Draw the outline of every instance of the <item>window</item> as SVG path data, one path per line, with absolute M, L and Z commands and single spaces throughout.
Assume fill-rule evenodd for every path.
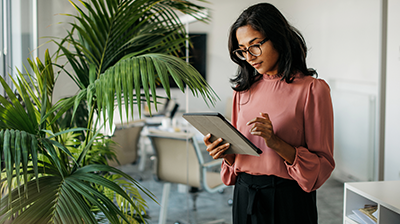
M 0 74 L 12 88 L 12 83 L 9 74 L 15 75 L 17 73 L 16 68 L 18 68 L 21 72 L 25 72 L 24 65 L 29 68 L 27 60 L 28 57 L 32 58 L 36 57 L 36 51 L 34 51 L 37 46 L 37 9 L 36 11 L 37 0 L 0 0 L 0 69 Z M 0 84 L 0 94 L 4 96 L 4 89 Z

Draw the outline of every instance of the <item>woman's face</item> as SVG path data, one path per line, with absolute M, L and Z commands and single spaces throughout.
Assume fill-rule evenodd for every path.
M 279 54 L 275 48 L 273 47 L 272 42 L 268 40 L 260 46 L 262 51 L 261 55 L 257 56 L 254 56 L 248 52 L 245 53 L 246 61 L 251 65 L 261 74 L 276 75 L 278 71 L 278 64 Z M 259 43 L 265 39 L 266 37 L 262 35 L 259 31 L 254 30 L 250 25 L 246 25 L 238 28 L 236 32 L 236 35 L 240 49 L 246 49 L 251 45 Z

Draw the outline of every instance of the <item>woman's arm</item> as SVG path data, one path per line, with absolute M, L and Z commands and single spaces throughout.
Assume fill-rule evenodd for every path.
M 286 163 L 288 173 L 306 192 L 310 192 L 319 188 L 330 176 L 335 166 L 333 155 L 334 134 L 333 123 L 333 108 L 330 93 L 330 89 L 326 82 L 317 78 L 316 80 L 312 82 L 308 91 L 304 109 L 304 124 L 305 146 L 296 147 L 296 156 L 294 162 L 291 164 Z

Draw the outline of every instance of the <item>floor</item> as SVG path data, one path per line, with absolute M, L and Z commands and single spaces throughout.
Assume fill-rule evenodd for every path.
M 232 223 L 231 212 L 231 207 L 228 202 L 232 197 L 232 187 L 226 188 L 224 192 L 211 194 L 206 192 L 200 192 L 197 198 L 196 203 L 197 209 L 193 212 L 192 205 L 192 199 L 185 186 L 172 184 L 167 215 L 167 224 L 185 224 L 189 223 L 194 224 L 227 224 Z M 317 191 L 317 202 L 319 217 L 319 224 L 338 224 L 342 223 L 343 202 L 343 183 L 333 179 L 328 179 L 326 183 Z M 140 182 L 141 185 L 149 190 L 156 196 L 159 203 L 161 203 L 163 188 L 163 183 L 155 181 L 152 172 L 152 161 L 147 157 L 146 164 L 144 172 L 138 172 L 138 164 L 131 164 L 120 167 L 121 170 L 132 176 L 137 180 L 139 176 L 143 179 Z M 148 224 L 158 224 L 158 219 L 160 211 L 160 205 L 145 197 L 148 204 L 147 214 L 151 217 Z

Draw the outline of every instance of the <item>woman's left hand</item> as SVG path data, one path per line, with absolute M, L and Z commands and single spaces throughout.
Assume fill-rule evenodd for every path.
M 266 113 L 260 113 L 261 117 L 257 117 L 251 120 L 246 124 L 248 125 L 252 125 L 250 132 L 252 135 L 256 135 L 261 137 L 264 138 L 266 145 L 271 148 L 274 148 L 274 144 L 275 146 L 277 141 L 276 137 L 274 133 L 272 124 L 268 114 Z
M 296 149 L 275 135 L 273 128 L 272 123 L 267 113 L 260 113 L 261 117 L 257 117 L 249 121 L 246 125 L 253 125 L 250 129 L 250 133 L 261 137 L 264 139 L 267 146 L 272 149 L 280 155 L 286 161 L 291 164 L 293 163 L 296 155 Z

